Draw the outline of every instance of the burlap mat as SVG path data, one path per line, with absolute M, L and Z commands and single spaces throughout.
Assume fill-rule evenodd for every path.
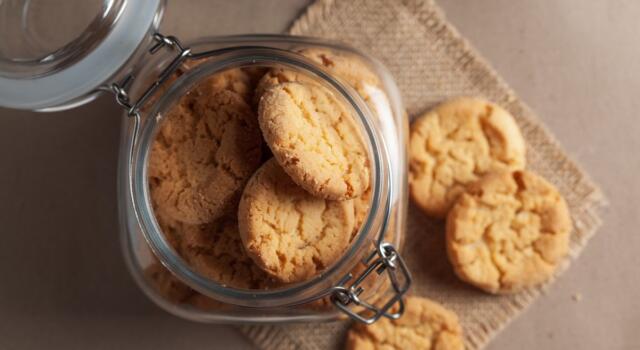
M 604 201 L 599 189 L 577 165 L 571 160 L 532 112 L 445 18 L 442 12 L 432 1 L 408 0 L 319 0 L 308 8 L 305 14 L 294 23 L 289 33 L 339 40 L 370 53 L 385 63 L 396 79 L 409 114 L 414 117 L 443 99 L 460 95 L 483 96 L 503 106 L 515 116 L 527 142 L 529 168 L 541 174 L 557 186 L 569 204 L 575 228 L 571 238 L 570 257 L 558 272 L 562 272 L 581 251 L 600 224 L 597 210 Z M 412 293 L 429 297 L 442 303 L 459 315 L 465 333 L 467 349 L 481 348 L 540 295 L 546 286 L 532 288 L 513 296 L 493 296 L 485 294 L 460 282 L 453 273 L 445 254 L 442 224 L 430 220 L 412 207 L 409 214 L 406 248 L 403 255 L 410 265 L 415 280 Z M 342 347 L 347 321 L 334 323 L 257 326 L 242 326 L 241 330 L 261 349 L 334 349 Z

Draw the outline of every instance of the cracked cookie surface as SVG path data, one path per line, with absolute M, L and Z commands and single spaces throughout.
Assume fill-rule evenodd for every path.
M 314 276 L 338 260 L 348 245 L 354 225 L 354 209 L 352 200 L 334 201 L 313 196 L 295 184 L 273 158 L 264 164 L 251 178 L 244 191 L 239 205 L 238 216 L 240 235 L 247 252 L 254 262 L 265 271 L 284 283 L 303 281 Z
M 311 84 L 315 84 L 314 79 L 307 75 L 290 69 L 280 68 L 273 68 L 264 74 L 258 83 L 255 92 L 255 103 L 259 103 L 259 100 L 269 88 L 273 87 L 280 84 L 290 82 L 297 82 Z
M 234 92 L 241 96 L 245 102 L 252 103 L 254 96 L 254 91 L 260 79 L 263 75 L 266 69 L 258 67 L 243 67 L 229 69 L 216 73 L 200 82 L 196 86 L 190 93 L 193 99 L 204 98 L 213 92 L 225 90 Z M 204 62 L 191 62 L 188 64 L 183 65 L 182 69 L 187 71 Z
M 356 322 L 348 332 L 345 349 L 350 350 L 418 349 L 432 350 L 461 350 L 465 348 L 462 337 L 462 330 L 457 317 L 452 311 L 429 299 L 418 297 L 408 297 L 405 301 L 405 311 L 402 317 L 397 320 L 390 320 L 386 318 L 381 318 L 374 324 L 367 326 Z
M 446 241 L 449 258 L 457 275 L 463 280 L 490 293 L 507 293 L 516 292 L 524 288 L 542 283 L 551 277 L 556 268 L 568 251 L 569 237 L 572 226 L 569 212 L 565 201 L 554 187 L 541 177 L 526 171 L 516 171 L 497 174 L 491 174 L 469 187 L 468 193 L 462 194 L 448 215 L 446 230 Z
M 512 116 L 502 108 L 489 102 L 474 98 L 457 98 L 439 105 L 413 122 L 411 126 L 409 152 L 409 179 L 410 193 L 414 202 L 431 217 L 444 218 L 456 198 L 464 191 L 466 186 L 488 173 L 493 172 L 523 169 L 525 165 L 525 144 L 519 129 Z
M 391 114 L 389 103 L 386 94 L 382 88 L 381 80 L 364 61 L 351 54 L 326 49 L 314 48 L 300 49 L 297 52 L 326 69 L 335 76 L 341 79 L 347 84 L 351 86 L 378 115 L 386 117 Z M 257 86 L 255 96 L 257 102 L 264 92 L 270 87 L 287 82 L 295 82 L 314 83 L 314 78 L 297 72 L 292 70 L 280 68 L 274 68 L 265 74 Z
M 148 166 L 150 192 L 157 215 L 166 215 L 174 220 L 190 224 L 199 224 L 211 222 L 220 217 L 236 203 L 244 185 L 253 172 L 260 165 L 261 141 L 260 132 L 255 114 L 241 96 L 230 90 L 212 91 L 195 99 L 190 95 L 185 96 L 168 112 L 152 145 Z
M 270 277 L 253 263 L 245 251 L 238 232 L 238 226 L 234 219 L 228 219 L 224 218 L 218 222 L 201 225 L 183 225 L 181 232 L 183 236 L 181 244 L 181 252 L 186 261 L 199 273 L 208 278 L 230 287 L 245 289 L 261 289 L 270 286 Z
M 314 195 L 329 199 L 338 200 L 354 198 L 360 196 L 369 185 L 369 162 L 367 152 L 353 116 L 342 103 L 326 88 L 314 85 L 291 82 L 274 86 L 266 91 L 260 101 L 258 117 L 263 135 L 277 161 L 296 183 Z

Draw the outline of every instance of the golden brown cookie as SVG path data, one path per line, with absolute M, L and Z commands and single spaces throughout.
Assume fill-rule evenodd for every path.
M 340 78 L 352 87 L 366 100 L 373 90 L 371 88 L 376 87 L 379 91 L 380 82 L 379 78 L 368 66 L 365 62 L 351 54 L 318 48 L 298 49 L 299 53 L 317 64 L 322 66 L 334 75 Z M 259 99 L 268 88 L 286 82 L 294 82 L 313 83 L 314 79 L 307 75 L 283 68 L 275 68 L 268 71 L 258 84 L 256 91 L 256 97 Z
M 340 78 L 356 90 L 372 111 L 380 118 L 393 118 L 390 104 L 379 77 L 371 68 L 369 64 L 354 54 L 318 48 L 299 49 L 299 53 L 315 62 L 321 65 L 334 75 Z
M 351 86 L 365 99 L 368 94 L 367 86 L 379 86 L 381 83 L 377 75 L 369 68 L 368 64 L 363 61 L 355 55 L 344 52 L 339 52 L 323 48 L 308 48 L 297 51 L 302 55 L 306 57 L 325 68 L 330 72 L 342 79 Z
M 307 75 L 293 70 L 282 68 L 272 68 L 262 76 L 255 89 L 254 102 L 257 104 L 266 90 L 277 85 L 288 82 L 299 82 L 311 84 L 315 83 L 313 79 Z
M 363 141 L 353 116 L 345 106 L 326 88 L 315 85 L 296 83 L 285 83 L 273 87 L 266 91 L 260 101 L 259 110 L 259 124 L 266 142 L 272 151 L 276 160 L 296 183 L 314 195 L 333 200 L 343 200 L 360 196 L 369 185 L 369 160 Z
M 181 232 L 183 236 L 181 247 L 182 254 L 193 269 L 204 276 L 232 288 L 253 289 L 259 289 L 268 285 L 271 278 L 263 271 L 254 264 L 245 251 L 238 232 L 238 226 L 234 219 L 228 219 L 224 218 L 215 223 L 199 225 L 183 225 Z
M 390 320 L 383 317 L 373 324 L 368 326 L 360 323 L 355 323 L 348 332 L 345 349 L 350 350 L 404 349 L 441 350 L 460 350 L 464 349 L 462 330 L 457 317 L 454 313 L 435 302 L 425 298 L 415 297 L 408 297 L 405 301 L 405 311 L 403 316 L 397 320 Z
M 447 217 L 446 239 L 448 254 L 457 275 L 463 280 L 490 293 L 507 293 L 516 292 L 524 288 L 542 283 L 550 278 L 568 250 L 569 238 L 572 225 L 569 212 L 565 201 L 554 187 L 542 178 L 528 171 L 515 171 L 489 175 L 469 187 L 468 193 L 462 194 Z
M 228 90 L 239 94 L 247 103 L 251 103 L 256 85 L 267 69 L 260 67 L 251 67 L 231 68 L 220 71 L 213 74 L 197 84 L 189 93 L 195 98 L 208 94 L 214 91 Z M 206 59 L 189 60 L 182 63 L 176 72 L 178 76 L 184 74 L 209 60 L 205 58 Z
M 225 90 L 235 92 L 243 98 L 245 102 L 250 102 L 253 96 L 254 86 L 252 82 L 252 78 L 245 70 L 238 68 L 223 71 L 215 74 L 207 78 L 195 86 L 193 90 L 189 91 L 193 99 L 207 99 L 207 96 L 215 92 Z
M 192 224 L 198 224 L 212 222 L 224 214 L 234 206 L 246 181 L 260 164 L 261 141 L 260 132 L 255 115 L 247 103 L 237 94 L 228 90 L 219 90 L 193 100 L 188 94 L 169 112 L 162 124 L 151 149 L 148 166 L 150 191 L 156 215 L 165 215 L 177 221 Z
M 457 98 L 442 104 L 415 120 L 411 126 L 409 154 L 409 176 L 410 194 L 415 203 L 429 215 L 440 218 L 444 218 L 456 198 L 463 192 L 468 184 L 477 180 L 487 173 L 523 169 L 525 165 L 525 144 L 519 129 L 512 116 L 499 106 L 486 101 L 474 98 Z
M 247 252 L 257 265 L 282 282 L 298 282 L 313 277 L 336 261 L 347 247 L 354 225 L 354 212 L 352 200 L 334 201 L 313 196 L 295 184 L 278 164 L 274 158 L 264 164 L 253 176 L 245 188 L 240 202 L 238 216 L 240 235 Z

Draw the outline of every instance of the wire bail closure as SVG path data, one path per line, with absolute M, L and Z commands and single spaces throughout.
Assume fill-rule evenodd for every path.
M 136 102 L 132 103 L 128 94 L 128 90 L 135 77 L 133 74 L 129 74 L 118 83 L 113 83 L 108 87 L 103 87 L 102 90 L 109 91 L 115 95 L 116 102 L 126 110 L 128 116 L 137 116 L 142 105 L 155 93 L 159 86 L 163 84 L 168 78 L 187 57 L 191 55 L 191 49 L 183 47 L 179 40 L 173 36 L 165 36 L 159 33 L 154 33 L 153 38 L 155 42 L 148 51 L 152 55 L 158 52 L 161 48 L 166 47 L 176 50 L 177 54 L 167 67 L 162 71 L 158 77 L 142 95 Z
M 407 266 L 397 250 L 392 244 L 384 241 L 386 221 L 375 243 L 377 247 L 362 262 L 367 265 L 366 269 L 354 279 L 353 273 L 349 273 L 340 280 L 337 285 L 329 289 L 328 293 L 333 304 L 352 319 L 367 324 L 372 324 L 382 317 L 397 319 L 404 313 L 404 303 L 402 299 L 408 290 L 412 282 L 412 278 Z M 134 74 L 129 74 L 120 81 L 98 89 L 114 94 L 117 103 L 124 108 L 128 116 L 134 118 L 133 130 L 133 138 L 129 152 L 129 163 L 133 158 L 133 149 L 140 125 L 140 109 L 158 89 L 180 65 L 185 59 L 211 56 L 214 52 L 206 52 L 193 55 L 190 48 L 185 48 L 176 37 L 154 33 L 153 38 L 155 42 L 148 51 L 151 56 L 165 47 L 176 51 L 176 55 L 153 83 L 147 89 L 136 102 L 132 102 L 128 91 L 135 78 Z M 376 278 L 386 272 L 391 284 L 393 295 L 380 308 L 360 298 L 364 290 L 363 283 L 368 278 Z M 135 204 L 135 199 L 131 188 L 131 199 Z M 385 207 L 391 206 L 388 199 Z M 390 311 L 394 305 L 398 305 L 396 309 Z
M 363 262 L 369 266 L 347 287 L 347 282 L 353 278 L 352 274 L 348 274 L 332 291 L 331 300 L 339 309 L 347 314 L 354 320 L 367 324 L 375 323 L 380 317 L 386 317 L 390 319 L 397 319 L 404 313 L 404 303 L 402 299 L 411 285 L 412 277 L 403 259 L 392 244 L 385 242 L 378 244 L 377 248 Z M 382 275 L 385 271 L 391 283 L 393 296 L 380 307 L 374 305 L 361 299 L 360 295 L 364 292 L 363 283 L 375 271 L 375 275 Z M 390 313 L 390 309 L 397 303 L 397 309 Z M 349 307 L 352 303 L 355 307 Z

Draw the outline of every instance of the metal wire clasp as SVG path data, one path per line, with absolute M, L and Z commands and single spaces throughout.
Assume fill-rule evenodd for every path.
M 372 324 L 382 316 L 392 319 L 398 319 L 404 311 L 403 295 L 408 291 L 412 281 L 411 275 L 404 261 L 393 245 L 382 241 L 365 261 L 367 267 L 350 285 L 346 283 L 354 278 L 351 273 L 337 286 L 333 287 L 331 299 L 336 306 L 352 318 L 366 324 Z M 381 275 L 386 272 L 391 284 L 393 295 L 379 307 L 360 298 L 364 290 L 363 283 L 369 276 Z M 394 305 L 398 306 L 393 312 L 389 312 Z M 372 275 L 375 270 L 376 275 Z
M 133 74 L 129 74 L 119 82 L 113 82 L 110 86 L 101 88 L 103 90 L 112 92 L 115 96 L 116 102 L 126 110 L 129 116 L 137 116 L 140 108 L 156 91 L 158 87 L 164 83 L 168 78 L 191 53 L 191 49 L 183 47 L 179 40 L 173 36 L 165 36 L 159 33 L 154 33 L 153 37 L 154 43 L 148 51 L 152 55 L 158 52 L 161 48 L 166 47 L 175 50 L 177 54 L 167 67 L 160 73 L 158 77 L 141 96 L 137 101 L 132 102 L 128 93 L 128 89 L 135 78 Z

